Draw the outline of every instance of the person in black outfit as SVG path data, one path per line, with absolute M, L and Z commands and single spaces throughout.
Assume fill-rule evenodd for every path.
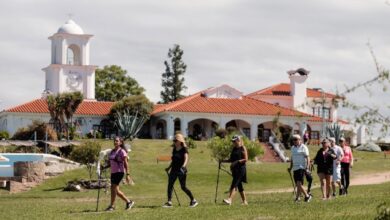
M 172 202 L 172 194 L 174 183 L 178 177 L 181 187 L 181 189 L 187 194 L 190 199 L 190 207 L 195 207 L 199 204 L 194 198 L 190 190 L 186 186 L 187 171 L 186 167 L 188 162 L 188 152 L 183 135 L 181 134 L 176 134 L 175 137 L 173 147 L 171 160 L 172 160 L 171 164 L 164 170 L 169 171 L 168 193 L 168 201 L 162 207 L 167 208 L 173 207 Z
M 243 205 L 248 205 L 242 182 L 247 183 L 246 172 L 246 162 L 248 159 L 248 154 L 246 149 L 242 142 L 241 137 L 235 134 L 231 139 L 234 145 L 229 160 L 225 160 L 220 162 L 231 162 L 230 170 L 231 169 L 233 179 L 230 187 L 230 191 L 229 198 L 222 201 L 226 204 L 231 206 L 232 202 L 233 197 L 234 199 L 235 192 L 237 188 L 241 196 Z
M 307 193 L 311 195 L 311 187 L 313 180 L 312 173 L 313 163 L 312 165 L 313 161 L 310 161 L 309 166 L 305 171 L 305 176 L 308 183 L 307 189 Z
M 331 179 L 333 172 L 333 160 L 337 158 L 336 153 L 330 147 L 330 142 L 328 139 L 324 139 L 321 143 L 322 143 L 322 148 L 318 150 L 318 151 L 314 159 L 314 162 L 317 166 L 317 173 L 320 179 L 321 185 L 322 195 L 322 199 L 325 200 L 330 198 L 330 185 Z

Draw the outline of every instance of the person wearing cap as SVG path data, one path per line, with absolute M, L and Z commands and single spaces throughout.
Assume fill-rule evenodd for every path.
M 348 189 L 350 181 L 350 168 L 354 167 L 353 166 L 353 156 L 351 148 L 348 146 L 346 144 L 345 137 L 344 139 L 343 137 L 339 139 L 340 145 L 343 150 L 344 154 L 344 156 L 341 161 L 341 181 L 344 191 L 340 193 L 343 194 L 348 194 Z
M 291 149 L 291 154 L 290 167 L 288 168 L 288 172 L 294 171 L 293 172 L 294 180 L 297 188 L 297 192 L 295 201 L 297 202 L 300 201 L 300 197 L 302 193 L 305 197 L 305 202 L 309 202 L 312 198 L 312 196 L 305 191 L 303 187 L 304 176 L 306 171 L 309 167 L 309 151 L 306 145 L 305 145 L 301 142 L 301 138 L 300 135 L 295 134 L 294 136 L 293 134 L 293 145 Z
M 174 140 L 171 161 L 170 165 L 165 169 L 169 174 L 168 188 L 167 191 L 168 197 L 168 201 L 162 207 L 167 208 L 173 207 L 172 202 L 172 197 L 173 187 L 176 180 L 178 178 L 182 189 L 187 195 L 190 199 L 190 207 L 195 207 L 199 204 L 194 198 L 192 192 L 188 189 L 186 185 L 187 171 L 187 166 L 189 158 L 188 154 L 188 150 L 186 145 L 185 140 L 182 134 L 176 134 Z
M 329 138 L 330 142 L 330 146 L 336 154 L 337 158 L 333 161 L 333 167 L 332 186 L 332 196 L 335 197 L 336 197 L 336 182 L 338 186 L 340 194 L 341 195 L 343 191 L 343 187 L 341 184 L 341 161 L 344 156 L 344 153 L 341 147 L 337 145 L 336 146 L 336 142 L 335 138 L 331 137 Z
M 333 174 L 333 160 L 337 157 L 335 152 L 330 147 L 330 141 L 326 138 L 321 141 L 322 147 L 318 151 L 314 159 L 314 164 L 318 165 L 317 166 L 317 173 L 319 177 L 321 185 L 322 197 L 323 200 L 330 198 L 331 178 Z
M 248 155 L 246 147 L 243 144 L 242 139 L 239 135 L 234 135 L 231 140 L 233 144 L 233 148 L 229 160 L 224 160 L 219 162 L 231 162 L 230 170 L 231 169 L 233 179 L 230 187 L 229 194 L 229 198 L 222 201 L 227 205 L 231 205 L 237 188 L 241 196 L 242 201 L 242 205 L 248 205 L 242 182 L 243 183 L 247 183 L 246 170 L 246 163 L 248 160 Z

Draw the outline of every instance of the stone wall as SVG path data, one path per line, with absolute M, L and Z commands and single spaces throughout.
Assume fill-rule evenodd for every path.
M 44 180 L 45 176 L 45 167 L 46 167 L 44 162 L 38 161 L 40 162 L 15 162 L 14 165 L 14 176 L 17 177 L 23 177 L 27 179 L 27 182 L 38 182 L 38 183 Z

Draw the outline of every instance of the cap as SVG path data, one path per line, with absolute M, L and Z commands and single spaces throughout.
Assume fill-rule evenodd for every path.
M 182 134 L 176 134 L 175 136 L 175 140 L 176 140 L 184 144 L 185 144 L 185 140 Z
M 238 135 L 233 135 L 231 139 L 231 141 L 235 141 L 240 140 L 240 136 Z
M 343 137 L 342 137 L 338 139 L 340 140 L 338 141 L 341 141 L 345 142 L 345 138 Z
M 296 134 L 295 133 L 292 137 L 294 138 L 292 139 L 301 139 L 300 135 Z

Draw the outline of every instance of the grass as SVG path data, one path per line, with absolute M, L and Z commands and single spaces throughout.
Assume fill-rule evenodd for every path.
M 325 202 L 319 199 L 320 191 L 317 187 L 313 190 L 314 198 L 312 202 L 295 204 L 291 193 L 282 193 L 260 194 L 261 191 L 265 190 L 292 187 L 286 168 L 289 164 L 275 163 L 248 163 L 248 184 L 244 185 L 245 189 L 248 194 L 249 206 L 245 207 L 240 205 L 239 196 L 237 195 L 233 205 L 229 207 L 221 204 L 222 198 L 227 198 L 225 192 L 229 187 L 231 179 L 227 174 L 221 172 L 220 186 L 218 196 L 218 203 L 214 205 L 214 199 L 217 169 L 217 163 L 211 159 L 210 154 L 205 142 L 197 142 L 198 147 L 190 150 L 190 159 L 187 185 L 201 204 L 194 209 L 188 208 L 189 201 L 176 182 L 176 188 L 183 207 L 178 207 L 174 199 L 175 208 L 167 210 L 159 207 L 166 201 L 166 192 L 167 178 L 163 168 L 168 167 L 168 162 L 156 163 L 156 156 L 161 155 L 169 155 L 171 150 L 169 141 L 153 140 L 135 140 L 130 157 L 131 173 L 136 183 L 136 186 L 120 186 L 126 195 L 137 203 L 131 211 L 123 211 L 124 203 L 117 199 L 117 211 L 108 213 L 104 212 L 95 213 L 97 190 L 92 190 L 81 192 L 63 192 L 62 189 L 68 181 L 77 178 L 89 178 L 86 169 L 73 170 L 57 177 L 49 179 L 44 183 L 28 192 L 17 194 L 6 194 L 4 190 L 0 190 L 0 219 L 123 219 L 127 218 L 136 219 L 276 219 L 373 219 L 376 214 L 376 207 L 383 202 L 390 203 L 390 183 L 367 186 L 351 186 L 350 195 Z M 355 157 L 359 159 L 355 163 L 353 175 L 390 170 L 390 159 L 384 159 L 382 153 L 355 152 Z M 100 212 L 109 204 L 109 194 L 101 193 Z M 101 141 L 104 148 L 112 147 L 112 141 Z M 310 146 L 311 155 L 314 155 L 318 148 Z M 315 176 L 315 183 L 319 183 Z

